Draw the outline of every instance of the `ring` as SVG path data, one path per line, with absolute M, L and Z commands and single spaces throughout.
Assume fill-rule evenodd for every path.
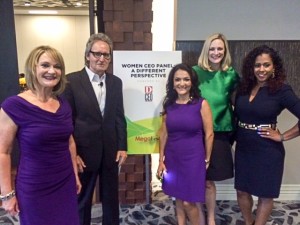
M 271 133 L 267 132 L 267 136 L 268 135 Z

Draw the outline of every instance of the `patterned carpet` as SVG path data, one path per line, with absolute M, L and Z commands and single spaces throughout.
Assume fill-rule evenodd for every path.
M 151 204 L 120 205 L 120 225 L 177 225 L 174 207 L 174 202 L 169 198 L 159 192 L 155 194 L 158 200 L 156 200 Z M 287 201 L 285 202 L 275 202 L 275 206 L 267 224 L 268 225 L 300 225 L 300 201 Z M 216 212 L 217 218 L 217 225 L 242 225 L 244 224 L 236 201 L 217 201 L 217 208 Z M 18 217 L 11 217 L 0 207 L 0 225 L 19 225 L 19 221 Z M 97 204 L 93 206 L 92 215 L 92 225 L 101 225 L 102 215 L 101 204 Z

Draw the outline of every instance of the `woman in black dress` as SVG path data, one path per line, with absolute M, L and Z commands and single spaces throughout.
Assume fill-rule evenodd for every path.
M 265 45 L 253 49 L 245 58 L 242 67 L 242 80 L 238 90 L 235 107 L 235 111 L 238 121 L 237 137 L 235 159 L 235 187 L 237 191 L 238 202 L 246 225 L 265 225 L 273 208 L 273 198 L 277 198 L 279 195 L 283 172 L 285 152 L 282 141 L 289 139 L 291 137 L 285 137 L 285 133 L 281 135 L 278 132 L 276 126 L 278 116 L 285 108 L 300 119 L 300 100 L 294 93 L 291 87 L 284 83 L 286 76 L 281 58 L 275 50 Z M 255 221 L 253 218 L 252 213 L 253 202 L 252 195 L 259 197 Z M 278 140 L 274 140 L 276 135 Z

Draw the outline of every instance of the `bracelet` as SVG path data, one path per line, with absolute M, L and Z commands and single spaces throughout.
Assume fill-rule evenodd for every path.
M 281 142 L 285 141 L 284 136 L 283 134 L 280 134 L 280 140 Z
M 0 199 L 1 201 L 5 201 L 9 200 L 14 197 L 15 197 L 16 193 L 15 194 L 15 190 L 12 190 L 12 191 L 5 195 L 0 195 Z
M 210 163 L 210 160 L 205 159 L 205 163 L 208 164 Z

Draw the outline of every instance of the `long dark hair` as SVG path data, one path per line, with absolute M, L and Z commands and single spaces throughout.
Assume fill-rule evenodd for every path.
M 189 103 L 193 103 L 197 101 L 201 96 L 200 97 L 200 92 L 198 88 L 198 78 L 192 67 L 186 64 L 182 63 L 175 65 L 171 70 L 169 74 L 166 86 L 166 95 L 163 102 L 163 110 L 162 114 L 164 115 L 166 112 L 166 108 L 170 105 L 174 104 L 177 98 L 178 98 L 178 94 L 174 88 L 174 78 L 175 74 L 178 70 L 182 70 L 186 71 L 189 75 L 191 79 L 191 83 L 192 85 L 190 91 L 190 99 Z
M 238 91 L 239 94 L 250 94 L 252 89 L 254 88 L 257 83 L 256 76 L 255 78 L 254 71 L 254 66 L 257 56 L 259 56 L 263 54 L 268 54 L 270 57 L 273 63 L 274 67 L 274 77 L 270 77 L 267 82 L 267 85 L 270 93 L 273 93 L 277 91 L 283 84 L 286 78 L 285 70 L 284 69 L 282 60 L 277 51 L 276 51 L 272 48 L 266 45 L 262 45 L 262 46 L 257 47 L 250 51 L 244 59 L 242 67 L 242 78 Z

